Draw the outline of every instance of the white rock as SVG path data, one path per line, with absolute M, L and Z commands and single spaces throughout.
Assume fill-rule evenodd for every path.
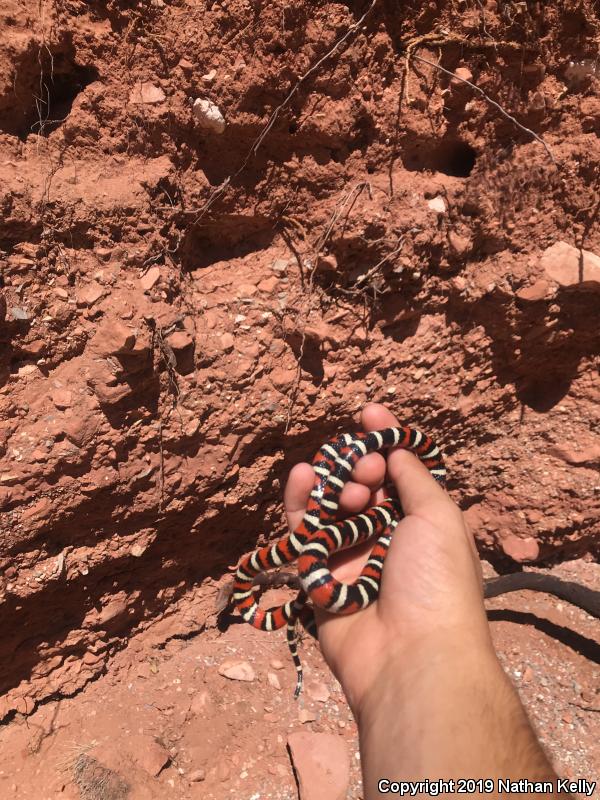
M 311 710 L 307 709 L 300 709 L 298 713 L 298 719 L 300 723 L 305 724 L 316 720 L 317 716 L 315 712 Z
M 326 684 L 320 681 L 311 681 L 307 683 L 306 690 L 308 696 L 312 699 L 319 702 L 324 703 L 329 699 L 330 693 Z
M 442 196 L 437 196 L 429 200 L 427 204 L 429 209 L 439 214 L 443 214 L 446 213 L 446 203 Z
M 194 101 L 193 108 L 193 113 L 202 128 L 218 134 L 222 134 L 226 126 L 225 120 L 219 108 L 209 100 L 198 98 Z
M 600 291 L 600 258 L 592 252 L 574 247 L 566 242 L 560 240 L 545 250 L 541 257 L 541 265 L 547 277 L 566 288 L 576 288 L 584 290 Z
M 288 267 L 288 263 L 289 263 L 287 259 L 278 258 L 274 260 L 271 266 L 272 270 L 278 274 L 282 274 L 286 272 Z
M 596 60 L 588 59 L 580 61 L 570 61 L 565 70 L 565 78 L 568 83 L 573 84 L 579 83 L 587 78 L 591 76 L 598 76 L 600 73 L 600 66 Z
M 32 364 L 28 364 L 23 366 L 19 368 L 17 373 L 19 377 L 25 377 L 36 374 L 38 375 L 41 374 L 37 366 Z

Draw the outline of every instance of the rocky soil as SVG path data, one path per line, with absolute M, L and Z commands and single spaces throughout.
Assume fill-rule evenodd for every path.
M 501 573 L 529 564 L 560 569 L 598 590 L 600 485 L 599 468 L 600 119 L 599 10 L 592 0 L 523 3 L 488 0 L 297 2 L 170 0 L 3 0 L 0 16 L 0 708 L 3 744 L 14 760 L 0 775 L 15 797 L 91 797 L 89 772 L 100 769 L 104 783 L 129 781 L 134 797 L 256 796 L 250 775 L 270 775 L 270 797 L 293 797 L 296 790 L 285 746 L 297 709 L 288 698 L 289 673 L 269 666 L 269 657 L 285 661 L 284 643 L 232 625 L 225 633 L 214 627 L 214 593 L 239 556 L 282 531 L 281 497 L 288 470 L 336 432 L 351 429 L 366 400 L 383 401 L 405 421 L 430 433 L 445 449 L 452 495 L 465 511 L 483 556 Z M 577 777 L 589 777 L 598 736 L 598 625 L 590 617 L 550 600 L 521 593 L 490 602 L 496 638 L 553 755 Z M 317 720 L 296 723 L 356 742 L 344 702 L 309 645 L 316 682 L 326 683 L 334 704 L 316 699 Z M 153 736 L 170 758 L 128 778 L 118 737 Z M 257 666 L 258 683 L 229 682 L 216 668 L 230 653 Z M 193 747 L 207 727 L 216 732 L 197 756 L 168 731 L 187 736 Z M 235 746 L 227 778 L 210 771 Z M 112 736 L 120 759 L 92 748 Z M 352 792 L 359 796 L 358 768 L 350 751 Z M 213 711 L 199 713 L 204 681 Z M 254 768 L 259 740 L 267 771 Z M 196 794 L 190 772 L 206 773 Z M 265 683 L 271 671 L 284 688 Z M 68 738 L 76 756 L 62 753 Z
M 231 618 L 210 616 L 204 629 L 197 624 L 205 610 L 200 592 L 181 614 L 152 623 L 113 658 L 106 673 L 71 699 L 48 700 L 30 715 L 19 714 L 0 731 L 0 797 L 18 800 L 123 800 L 225 800 L 297 800 L 299 784 L 301 800 L 359 800 L 363 797 L 356 727 L 338 684 L 332 677 L 312 639 L 302 643 L 301 652 L 306 678 L 305 690 L 298 701 L 293 700 L 295 673 L 283 636 L 265 634 Z M 570 605 L 551 600 L 544 594 L 522 592 L 488 601 L 491 630 L 503 664 L 522 699 L 544 745 L 562 777 L 598 780 L 600 757 L 600 650 L 597 621 Z M 600 565 L 577 559 L 552 569 L 552 574 L 600 587 Z M 289 597 L 279 589 L 268 598 L 274 603 Z M 209 582 L 204 591 L 217 594 L 217 585 Z M 485 574 L 493 574 L 490 565 L 484 564 Z M 600 797 L 598 784 L 592 797 Z

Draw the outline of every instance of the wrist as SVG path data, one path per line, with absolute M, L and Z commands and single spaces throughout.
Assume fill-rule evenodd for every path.
M 359 730 L 361 755 L 367 798 L 380 796 L 375 792 L 377 776 L 400 780 L 420 780 L 428 778 L 505 778 L 552 779 L 555 775 L 534 733 L 516 692 L 503 670 L 488 636 L 483 639 L 471 630 L 457 630 L 431 640 L 423 640 L 405 652 L 398 652 L 383 665 L 377 679 L 354 710 Z
M 359 727 L 367 728 L 393 708 L 396 716 L 402 713 L 401 700 L 411 698 L 423 692 L 430 695 L 432 686 L 436 686 L 436 693 L 446 694 L 457 690 L 457 683 L 469 685 L 473 676 L 492 676 L 505 678 L 487 630 L 474 632 L 470 629 L 448 629 L 411 642 L 401 643 L 388 651 L 375 680 L 361 698 L 348 698 Z

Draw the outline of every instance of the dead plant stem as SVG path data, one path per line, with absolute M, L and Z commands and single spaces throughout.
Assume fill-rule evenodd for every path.
M 376 274 L 381 267 L 400 253 L 404 244 L 404 239 L 400 238 L 396 247 L 396 248 L 385 256 L 365 273 L 357 278 L 354 289 L 359 288 L 367 281 Z
M 442 72 L 450 77 L 467 85 L 483 98 L 489 104 L 498 110 L 504 117 L 510 121 L 521 130 L 531 136 L 543 146 L 553 163 L 558 166 L 555 158 L 548 144 L 537 134 L 532 130 L 521 123 L 498 103 L 491 98 L 488 94 L 475 84 L 467 79 L 462 77 L 443 67 L 438 63 L 419 55 L 413 53 L 410 57 L 428 65 Z

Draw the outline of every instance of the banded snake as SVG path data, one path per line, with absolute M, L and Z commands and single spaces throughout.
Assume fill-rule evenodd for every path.
M 357 461 L 367 453 L 384 451 L 394 447 L 410 450 L 416 454 L 439 483 L 445 484 L 446 473 L 440 449 L 429 437 L 417 430 L 407 427 L 391 427 L 383 430 L 366 433 L 344 434 L 323 445 L 312 460 L 315 480 L 302 521 L 296 529 L 273 544 L 262 547 L 244 557 L 238 565 L 233 588 L 233 602 L 246 622 L 262 630 L 271 631 L 286 627 L 288 644 L 297 672 L 295 698 L 301 693 L 303 674 L 297 648 L 297 622 L 301 623 L 311 635 L 316 636 L 315 619 L 311 604 L 338 614 L 351 614 L 372 604 L 378 597 L 383 565 L 394 528 L 403 515 L 395 490 L 390 489 L 386 498 L 375 506 L 343 521 L 336 520 L 339 496 Z M 261 572 L 297 561 L 301 589 L 294 601 L 269 610 L 260 608 L 254 594 L 254 578 Z M 358 579 L 352 585 L 335 580 L 327 564 L 328 558 L 335 552 L 355 545 L 372 537 L 376 539 L 372 552 Z

